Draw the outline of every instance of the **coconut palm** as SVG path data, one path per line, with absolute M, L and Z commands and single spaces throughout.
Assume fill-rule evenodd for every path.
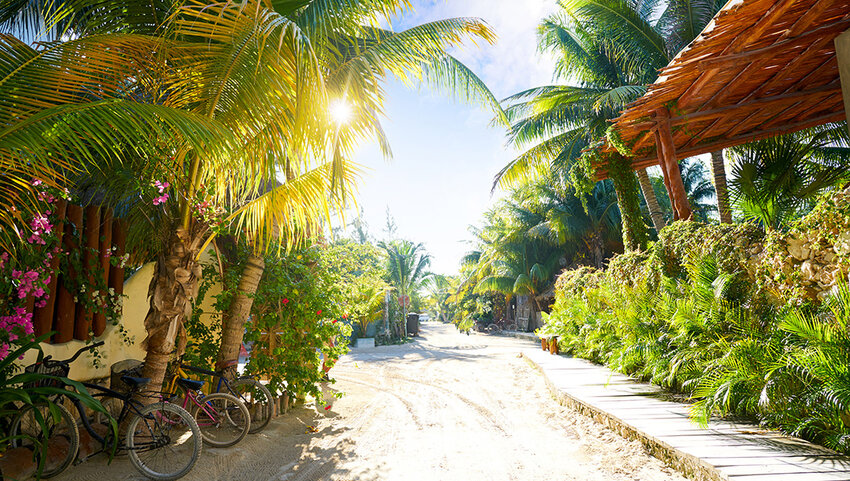
M 604 136 L 609 126 L 609 120 L 617 117 L 627 104 L 643 95 L 646 86 L 654 81 L 660 68 L 666 65 L 710 20 L 722 3 L 714 0 L 678 0 L 669 2 L 617 0 L 560 0 L 560 12 L 545 19 L 539 27 L 539 48 L 556 54 L 555 79 L 571 83 L 538 87 L 518 93 L 506 99 L 506 110 L 512 125 L 509 134 L 509 142 L 527 149 L 497 174 L 495 183 L 507 187 L 542 172 L 552 172 L 565 179 L 585 149 Z M 657 229 L 663 228 L 652 190 L 641 174 L 644 193 Z M 623 229 L 632 233 L 624 237 L 642 239 L 640 222 L 625 215 Z M 618 186 L 621 203 L 633 202 L 635 193 L 627 185 Z
M 164 235 L 149 242 L 144 251 L 157 258 L 156 278 L 151 286 L 151 309 L 145 321 L 149 332 L 146 374 L 157 380 L 196 292 L 199 272 L 196 255 L 212 237 L 209 220 L 197 215 L 192 208 L 210 203 L 231 210 L 230 220 L 237 232 L 247 232 L 260 250 L 272 235 L 283 236 L 290 245 L 310 230 L 335 201 L 343 203 L 356 174 L 347 158 L 355 142 L 368 134 L 383 139 L 377 119 L 380 112 L 380 86 L 374 83 L 388 73 L 398 74 L 404 70 L 437 84 L 463 84 L 472 97 L 488 93 L 480 81 L 445 54 L 445 49 L 472 35 L 492 40 L 489 28 L 471 18 L 423 26 L 400 35 L 360 24 L 375 24 L 376 12 L 389 17 L 403 2 L 305 2 L 198 5 L 192 4 L 176 8 L 169 2 L 153 2 L 150 11 L 164 15 L 139 15 L 140 9 L 105 0 L 98 2 L 69 2 L 75 23 L 68 24 L 76 34 L 107 31 L 160 31 L 167 36 L 169 50 L 181 53 L 153 84 L 159 88 L 152 97 L 169 107 L 194 111 L 224 126 L 239 138 L 237 154 L 223 160 L 211 158 L 191 149 L 176 150 L 172 169 L 165 169 L 173 201 L 150 218 L 158 222 Z M 351 102 L 354 119 L 344 126 L 332 122 L 328 115 L 330 99 L 337 94 Z M 249 262 L 241 292 L 249 294 L 262 272 L 261 262 Z M 243 317 L 251 309 L 248 295 L 234 304 L 232 318 Z M 238 323 L 225 326 L 225 346 L 240 344 L 228 340 L 243 333 Z M 269 190 L 278 175 L 286 180 Z
M 145 79 L 140 70 L 161 43 L 156 39 L 116 35 L 31 46 L 11 35 L 0 33 L 0 150 L 0 197 L 3 203 L 0 209 L 0 248 L 15 253 L 10 247 L 17 237 L 11 223 L 24 213 L 10 208 L 15 203 L 31 210 L 37 209 L 36 196 L 31 184 L 35 177 L 54 187 L 63 188 L 71 186 L 68 179 L 83 172 L 102 172 L 143 159 L 153 162 L 171 155 L 175 146 L 181 145 L 205 155 L 216 156 L 233 138 L 230 133 L 207 118 L 184 111 L 149 102 L 137 95 L 140 86 Z
M 431 275 L 428 271 L 431 257 L 426 252 L 423 243 L 416 244 L 407 240 L 393 240 L 386 242 L 381 242 L 377 245 L 387 253 L 387 260 L 388 282 L 395 290 L 398 296 L 402 298 L 408 298 L 423 287 L 425 281 Z M 403 315 L 406 320 L 407 306 L 405 302 L 402 306 Z
M 344 152 L 349 152 L 357 142 L 370 138 L 377 140 L 386 155 L 390 155 L 389 141 L 385 138 L 380 122 L 383 102 L 382 85 L 390 74 L 410 85 L 418 80 L 429 86 L 457 96 L 466 101 L 489 106 L 501 117 L 501 108 L 484 83 L 470 70 L 447 53 L 448 49 L 459 44 L 465 39 L 478 37 L 492 43 L 494 35 L 484 23 L 476 19 L 448 19 L 415 26 L 399 32 L 375 27 L 381 20 L 401 12 L 407 4 L 399 0 L 364 2 L 329 2 L 313 0 L 274 4 L 275 11 L 291 20 L 310 41 L 317 63 L 323 73 L 326 89 L 335 109 L 345 114 L 346 119 L 337 119 L 335 135 Z M 256 255 L 250 257 L 243 273 L 237 295 L 224 317 L 224 330 L 218 362 L 223 363 L 236 357 L 250 309 L 253 294 L 262 275 L 262 259 Z
M 847 166 L 850 161 L 850 142 L 845 122 L 821 127 L 739 146 L 728 150 L 732 160 L 731 197 L 733 205 L 745 219 L 756 221 L 767 229 L 778 229 L 809 210 L 819 194 L 847 183 L 850 179 Z

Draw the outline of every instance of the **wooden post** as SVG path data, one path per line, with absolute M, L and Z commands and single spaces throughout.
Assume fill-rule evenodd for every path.
M 670 125 L 670 115 L 665 107 L 656 111 L 656 118 L 658 125 L 656 138 L 657 144 L 656 146 L 660 162 L 665 168 L 665 174 L 668 178 L 666 184 L 677 219 L 684 220 L 690 219 L 692 214 L 676 156 L 676 151 Z
M 850 30 L 849 30 L 836 37 L 834 41 L 836 52 L 836 56 L 839 69 L 840 79 L 845 110 L 845 115 L 850 112 Z M 850 121 L 847 126 L 850 127 Z
M 112 245 L 116 248 L 112 255 L 120 259 L 125 255 L 126 235 L 126 224 L 124 220 L 120 219 L 114 219 L 112 223 Z M 109 269 L 108 286 L 113 289 L 115 294 L 119 296 L 123 294 L 124 274 L 124 267 L 119 263 L 116 267 L 110 264 Z
M 50 262 L 48 271 L 51 278 L 48 284 L 49 293 L 46 299 L 44 307 L 40 308 L 36 307 L 33 318 L 34 330 L 35 335 L 39 336 L 50 332 L 52 328 L 57 294 L 59 271 L 59 265 L 62 255 L 61 250 L 58 252 L 51 252 L 52 257 Z M 66 214 L 67 205 L 67 201 L 59 198 L 54 206 L 55 210 L 54 232 L 58 239 L 58 245 L 61 249 L 64 231 L 63 226 Z
M 74 295 L 65 286 L 65 281 L 79 275 L 72 269 L 63 274 L 63 278 L 57 287 L 56 312 L 53 328 L 56 333 L 53 337 L 53 343 L 64 343 L 73 340 L 75 310 Z M 66 221 L 62 242 L 62 251 L 59 255 L 68 255 L 64 252 L 73 252 L 79 248 L 74 234 L 76 230 L 82 230 L 83 212 L 82 207 L 70 203 L 67 208 Z
M 99 263 L 97 252 L 99 246 L 100 216 L 100 206 L 87 206 L 85 210 L 85 218 L 82 239 L 84 243 L 82 253 L 82 270 L 79 274 L 86 289 L 81 295 L 93 300 L 92 291 L 94 287 L 94 269 Z M 85 308 L 83 300 L 79 299 L 76 308 L 76 316 L 74 328 L 74 338 L 78 340 L 89 340 L 92 327 L 93 312 Z
M 100 228 L 100 235 L 98 253 L 100 270 L 97 274 L 103 276 L 104 284 L 109 286 L 110 263 L 108 255 L 111 255 L 112 237 L 113 209 L 107 208 L 102 212 L 102 216 Z M 106 327 L 106 317 L 104 313 L 95 313 L 93 321 L 92 328 L 95 337 L 100 336 L 104 331 Z

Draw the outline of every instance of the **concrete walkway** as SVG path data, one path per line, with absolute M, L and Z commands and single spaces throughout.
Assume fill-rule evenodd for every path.
M 825 448 L 751 425 L 714 421 L 705 429 L 688 419 L 688 405 L 659 399 L 659 389 L 651 385 L 639 383 L 626 376 L 583 360 L 550 354 L 539 349 L 528 348 L 521 354 L 543 373 L 550 390 L 560 402 L 594 418 L 625 436 L 642 441 L 654 455 L 693 478 L 699 480 L 768 481 L 850 481 L 850 459 Z

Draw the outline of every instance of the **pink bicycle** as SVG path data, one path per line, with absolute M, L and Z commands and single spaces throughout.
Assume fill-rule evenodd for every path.
M 242 401 L 232 395 L 222 392 L 205 395 L 200 391 L 205 382 L 175 377 L 170 384 L 168 392 L 175 396 L 179 390 L 183 390 L 183 400 L 182 407 L 191 414 L 200 429 L 202 441 L 212 447 L 221 448 L 233 446 L 242 440 L 250 430 L 251 424 L 251 417 L 249 411 Z

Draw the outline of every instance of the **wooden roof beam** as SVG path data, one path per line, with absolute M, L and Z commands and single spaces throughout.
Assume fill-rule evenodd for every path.
M 781 39 L 795 37 L 805 32 L 810 25 L 815 21 L 827 10 L 839 2 L 839 0 L 820 0 L 814 5 L 803 15 L 782 35 Z
M 698 145 L 688 148 L 678 150 L 676 155 L 679 160 L 731 147 L 745 143 L 764 139 L 780 135 L 796 132 L 804 129 L 822 125 L 827 123 L 838 122 L 846 119 L 843 109 L 838 112 L 833 112 L 792 124 L 788 124 L 780 127 L 759 131 L 751 132 L 728 138 L 725 138 L 708 144 Z M 633 161 L 634 164 L 638 165 L 644 162 L 651 160 L 651 157 L 643 157 Z
M 761 96 L 763 92 L 767 92 L 783 79 L 789 72 L 793 72 L 799 64 L 809 59 L 811 55 L 826 47 L 828 43 L 832 43 L 833 39 L 829 37 L 823 37 L 810 45 L 807 49 L 797 56 L 786 65 L 775 73 L 773 76 L 759 87 L 751 92 L 743 101 L 746 101 L 752 98 L 756 98 Z M 789 91 L 790 87 L 784 91 Z M 823 63 L 818 66 L 819 69 Z
M 691 122 L 705 120 L 722 116 L 731 112 L 747 112 L 752 109 L 771 108 L 808 99 L 814 99 L 842 93 L 839 81 L 834 81 L 825 86 L 810 90 L 801 91 L 781 94 L 732 105 L 725 106 L 709 110 L 700 111 L 671 118 L 672 126 L 680 126 Z
M 702 121 L 720 117 L 732 111 L 747 111 L 754 109 L 770 107 L 772 108 L 810 98 L 818 98 L 841 93 L 840 82 L 836 80 L 827 85 L 810 90 L 786 93 L 754 100 L 747 102 L 721 107 L 714 109 L 699 111 L 670 118 L 671 126 L 678 127 L 696 121 Z M 629 125 L 630 130 L 639 131 L 654 130 L 657 126 L 657 121 L 648 121 Z
M 735 54 L 741 52 L 745 46 L 754 39 L 759 37 L 769 28 L 771 24 L 783 14 L 794 4 L 796 0 L 779 0 L 771 6 L 757 23 L 737 36 L 732 42 L 723 49 L 721 56 L 730 53 Z M 694 82 L 683 92 L 679 98 L 679 105 L 682 106 L 689 104 L 693 97 L 705 87 L 719 71 L 719 68 L 715 68 L 702 72 Z
M 820 44 L 822 40 L 831 41 L 831 36 L 844 31 L 850 28 L 850 18 L 845 17 L 840 20 L 820 27 L 800 35 L 783 40 L 763 48 L 714 57 L 696 62 L 696 68 L 702 71 L 711 70 L 717 68 L 725 68 L 742 67 L 760 58 L 769 58 L 774 54 L 785 52 L 792 47 L 810 41 Z
M 758 22 L 751 28 L 747 29 L 732 42 L 730 46 L 730 50 L 735 53 L 740 52 L 749 44 L 762 37 L 765 32 L 795 4 L 797 0 L 778 0 L 769 8 Z

